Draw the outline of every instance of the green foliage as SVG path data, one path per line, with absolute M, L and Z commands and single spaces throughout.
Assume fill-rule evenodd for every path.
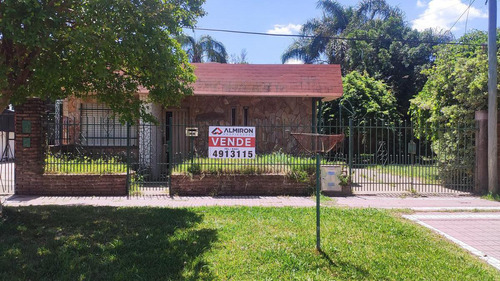
M 385 83 L 369 76 L 366 72 L 362 74 L 354 70 L 343 78 L 344 95 L 341 98 L 327 103 L 323 115 L 329 121 L 339 118 L 339 104 L 343 106 L 341 108 L 343 117 L 347 121 L 348 117 L 358 120 L 367 120 L 382 119 L 391 122 L 393 122 L 399 119 L 399 115 L 396 109 L 396 100 L 393 94 Z
M 303 25 L 302 34 L 313 38 L 304 38 L 296 40 L 282 55 L 283 62 L 291 58 L 297 58 L 302 60 L 306 63 L 321 63 L 340 64 L 344 75 L 352 71 L 365 72 L 370 76 L 385 82 L 393 91 L 401 113 L 406 115 L 409 104 L 408 100 L 419 92 L 425 81 L 426 77 L 421 74 L 422 69 L 428 68 L 432 62 L 433 45 L 426 43 L 418 43 L 418 41 L 446 42 L 452 38 L 448 35 L 436 34 L 431 30 L 419 32 L 411 28 L 404 18 L 404 14 L 397 8 L 389 6 L 384 0 L 365 0 L 354 6 L 343 6 L 336 1 L 322 0 L 317 4 L 323 11 L 323 16 L 310 20 Z M 327 38 L 328 37 L 359 38 L 374 38 L 378 40 L 347 40 Z
M 340 186 L 350 186 L 351 184 L 351 176 L 346 173 L 341 173 L 343 174 L 339 174 L 338 177 Z
M 210 62 L 227 63 L 228 54 L 224 45 L 220 42 L 214 39 L 208 35 L 201 36 L 198 40 L 193 37 L 185 35 L 178 36 L 178 40 L 183 48 L 186 52 L 189 58 L 189 62 L 195 63 Z
M 474 144 L 469 141 L 475 130 L 466 130 L 474 126 L 474 111 L 483 110 L 487 108 L 487 70 L 488 66 L 486 50 L 480 46 L 440 46 L 436 48 L 435 61 L 433 67 L 422 72 L 429 78 L 422 90 L 415 98 L 411 100 L 410 113 L 415 129 L 416 137 L 432 141 L 432 149 L 436 153 L 440 168 L 440 178 L 446 182 L 457 176 L 457 170 L 461 170 L 472 178 L 473 172 L 468 163 L 474 163 Z M 460 42 L 478 44 L 486 42 L 487 36 L 485 32 L 477 31 L 461 37 Z
M 70 0 L 48 1 L 28 0 L 24 1 L 7 0 L 0 3 L 0 92 L 0 107 L 4 107 L 10 103 L 19 104 L 29 97 L 36 97 L 55 100 L 74 95 L 78 97 L 94 96 L 99 103 L 106 104 L 121 117 L 122 121 L 133 121 L 142 116 L 151 121 L 152 117 L 146 111 L 145 104 L 151 102 L 167 106 L 176 104 L 185 96 L 193 93 L 189 85 L 196 80 L 187 58 L 175 36 L 180 35 L 183 27 L 192 27 L 196 22 L 196 18 L 205 14 L 201 8 L 204 0 L 182 1 L 171 0 L 159 1 L 155 0 L 133 1 L 99 0 Z M 149 91 L 148 100 L 141 101 L 137 95 L 139 84 Z
M 192 164 L 187 167 L 187 172 L 193 175 L 197 175 L 201 174 L 201 166 L 198 164 Z
M 203 174 L 222 175 L 239 174 L 248 175 L 271 174 L 280 174 L 285 175 L 290 178 L 302 182 L 309 182 L 312 176 L 314 176 L 316 171 L 316 160 L 312 158 L 294 156 L 279 152 L 265 155 L 259 155 L 254 159 L 221 159 L 201 158 L 189 159 L 178 165 L 173 168 L 173 174 L 185 174 L 198 175 Z M 333 163 L 323 159 L 321 164 L 333 164 Z
M 433 67 L 422 72 L 429 78 L 422 90 L 411 102 L 410 113 L 413 122 L 422 128 L 428 127 L 429 131 L 425 132 L 426 137 L 433 140 L 437 139 L 438 127 L 446 127 L 453 128 L 459 123 L 467 122 L 469 124 L 474 124 L 474 111 L 483 110 L 487 108 L 487 71 L 488 67 L 486 50 L 480 46 L 440 46 L 436 48 L 435 61 Z M 477 31 L 461 38 L 460 42 L 481 44 L 488 38 L 485 32 Z
M 496 201 L 500 202 L 500 195 L 496 194 L 489 193 L 483 196 L 480 197 L 483 199 L 484 199 L 492 201 Z

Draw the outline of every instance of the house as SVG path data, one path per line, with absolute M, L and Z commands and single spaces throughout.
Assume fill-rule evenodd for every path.
M 164 108 L 155 104 L 149 104 L 150 113 L 159 120 L 160 125 L 147 124 L 141 121 L 138 125 L 132 127 L 130 133 L 132 137 L 130 141 L 139 166 L 151 170 L 153 174 L 160 175 L 163 169 L 159 163 L 168 163 L 169 153 L 179 156 L 194 153 L 206 156 L 207 148 L 208 125 L 231 126 L 267 126 L 294 125 L 297 131 L 310 131 L 314 126 L 317 101 L 329 101 L 341 97 L 343 92 L 340 65 L 263 65 L 241 64 L 194 63 L 197 80 L 194 84 L 194 95 L 184 99 L 178 107 Z M 63 122 L 76 124 L 64 132 L 67 144 L 77 142 L 88 149 L 96 148 L 121 149 L 127 145 L 127 127 L 114 120 L 109 109 L 90 100 L 70 98 L 63 101 Z M 256 144 L 257 152 L 270 152 L 275 147 L 286 147 L 289 137 L 284 132 L 273 130 L 263 130 L 259 133 Z M 185 132 L 189 126 L 198 129 L 199 138 L 189 139 Z M 139 89 L 138 94 L 144 97 L 148 94 L 147 89 Z M 168 140 L 172 140 L 172 147 L 167 146 Z

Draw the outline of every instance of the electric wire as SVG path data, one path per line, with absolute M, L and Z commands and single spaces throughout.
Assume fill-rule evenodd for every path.
M 365 38 L 348 37 L 338 36 L 321 36 L 298 34 L 282 34 L 259 32 L 224 29 L 223 29 L 196 27 L 193 30 L 216 32 L 230 33 L 239 34 L 254 35 L 263 36 L 280 37 L 301 38 L 317 38 L 337 40 L 356 41 L 374 42 L 378 41 L 387 42 L 393 41 L 396 42 L 400 42 L 409 44 L 413 43 L 420 44 L 443 45 L 451 45 L 474 46 L 486 46 L 486 43 L 480 44 L 475 43 L 455 42 L 446 42 L 434 41 L 418 40 L 396 39 L 372 38 L 367 37 Z
M 472 0 L 466 9 L 459 17 L 455 22 L 450 28 L 449 30 L 444 33 L 445 34 L 450 33 L 454 26 L 456 25 L 466 12 L 468 12 L 472 5 L 475 1 L 476 0 Z

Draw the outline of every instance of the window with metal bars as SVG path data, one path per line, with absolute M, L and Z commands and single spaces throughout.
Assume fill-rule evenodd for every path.
M 83 103 L 81 106 L 81 121 L 80 119 L 81 127 L 81 144 L 89 146 L 127 146 L 127 125 L 120 123 L 118 117 L 114 115 L 111 109 L 104 105 L 89 103 Z M 137 145 L 137 131 L 135 126 L 130 126 L 130 145 Z

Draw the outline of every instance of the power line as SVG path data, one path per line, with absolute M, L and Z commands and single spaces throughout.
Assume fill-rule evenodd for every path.
M 195 27 L 194 30 L 229 33 L 264 36 L 280 37 L 301 38 L 317 38 L 337 40 L 356 41 L 366 41 L 370 42 L 379 41 L 391 41 L 407 43 L 427 44 L 438 45 L 452 45 L 475 46 L 482 46 L 486 44 L 478 44 L 458 42 L 444 42 L 432 41 L 416 40 L 394 39 L 372 38 L 356 38 L 352 37 L 332 36 L 321 36 L 294 34 L 280 34 L 259 32 L 247 31 L 209 28 Z
M 444 33 L 445 34 L 450 33 L 453 28 L 464 15 L 468 10 L 469 12 L 469 10 L 474 2 L 476 1 L 474 0 L 472 0 L 466 9 L 459 17 L 451 27 L 449 30 Z
M 467 9 L 467 15 L 465 23 L 465 27 L 464 34 L 467 34 L 468 16 L 469 18 L 470 9 Z M 470 0 L 470 5 L 471 5 L 473 0 Z

